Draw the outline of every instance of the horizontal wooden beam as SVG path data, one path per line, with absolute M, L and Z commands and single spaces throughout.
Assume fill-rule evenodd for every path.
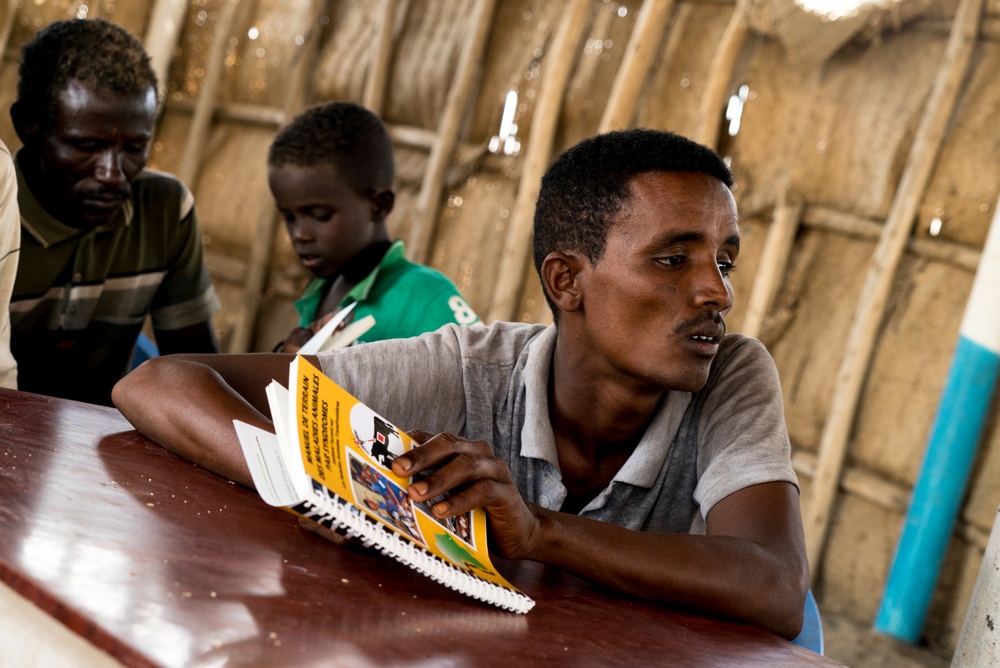
M 911 490 L 903 486 L 888 480 L 872 472 L 856 466 L 850 466 L 845 468 L 840 484 L 841 491 L 867 501 L 877 506 L 890 511 L 904 514 L 909 506 Z M 986 548 L 989 538 L 989 530 L 977 526 L 960 520 L 956 525 L 955 533 L 969 544 L 982 551 Z M 815 474 L 818 459 L 814 453 L 802 450 L 794 450 L 792 458 L 792 463 L 797 475 L 812 479 Z

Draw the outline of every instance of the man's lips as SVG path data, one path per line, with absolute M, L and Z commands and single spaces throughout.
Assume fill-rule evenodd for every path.
M 694 351 L 699 354 L 709 356 L 714 356 L 717 352 L 725 333 L 725 326 L 720 323 L 718 324 L 714 323 L 705 323 L 693 328 L 684 331 L 682 335 L 688 346 Z
M 86 207 L 107 210 L 111 210 L 119 207 L 124 203 L 126 196 L 119 194 L 95 194 L 86 196 L 81 200 Z

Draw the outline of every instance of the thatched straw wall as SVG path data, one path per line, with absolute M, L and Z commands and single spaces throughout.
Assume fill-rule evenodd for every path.
M 151 158 L 154 166 L 184 174 L 195 189 L 212 269 L 225 307 L 216 324 L 228 348 L 267 350 L 293 325 L 290 303 L 305 279 L 274 216 L 266 187 L 264 157 L 271 137 L 284 118 L 309 102 L 342 98 L 368 104 L 384 115 L 398 143 L 398 206 L 391 219 L 392 232 L 411 241 L 410 250 L 452 276 L 482 316 L 548 321 L 548 313 L 524 252 L 533 185 L 553 154 L 606 127 L 633 125 L 672 129 L 714 145 L 732 160 L 745 232 L 730 330 L 754 332 L 770 347 L 780 369 L 814 563 L 816 591 L 822 605 L 869 623 L 876 611 L 952 354 L 967 295 L 1000 189 L 1000 130 L 994 118 L 999 99 L 1000 1 L 989 0 L 972 20 L 967 63 L 948 49 L 959 0 L 904 0 L 885 10 L 870 6 L 852 18 L 830 23 L 796 9 L 790 0 L 702 1 L 497 0 L 333 0 L 193 0 L 187 10 L 169 76 L 164 114 Z M 989 425 L 925 631 L 927 641 L 947 655 L 954 646 L 1000 497 L 1000 428 L 994 418 Z M 0 103 L 8 107 L 15 90 L 17 47 L 42 24 L 82 11 L 78 0 L 17 2 L 0 82 Z M 161 27 L 149 24 L 153 0 L 92 0 L 87 8 L 148 37 Z M 485 146 L 498 129 L 504 97 L 517 89 L 519 156 L 491 155 Z M 744 83 L 751 88 L 738 136 L 721 132 L 726 101 Z M 760 261 L 775 230 L 788 223 L 789 252 Z M 853 359 L 861 370 L 856 394 L 836 379 Z M 629 58 L 631 37 L 642 30 L 650 59 Z M 884 305 L 866 278 L 872 267 L 884 267 Z M 857 353 L 846 344 L 867 319 L 872 334 Z M 905 245 L 895 254 L 879 239 L 896 226 Z M 16 147 L 7 115 L 0 115 L 0 137 Z M 434 151 L 446 157 L 440 183 L 434 188 Z M 942 94 L 934 81 L 950 63 L 953 67 Z M 939 106 L 938 132 L 924 115 Z M 618 104 L 617 119 L 602 120 L 609 106 Z M 939 236 L 928 233 L 934 218 L 943 222 Z M 482 43 L 469 42 L 483 24 Z M 211 120 L 199 135 L 198 118 Z

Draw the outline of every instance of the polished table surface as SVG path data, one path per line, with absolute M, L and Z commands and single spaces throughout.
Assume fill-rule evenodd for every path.
M 557 570 L 529 562 L 497 564 L 509 580 L 537 601 L 527 616 L 504 612 L 460 595 L 387 558 L 364 551 L 339 548 L 301 529 L 294 517 L 265 504 L 255 493 L 202 470 L 141 437 L 115 410 L 0 389 L 0 581 L 125 666 L 294 666 L 687 665 L 838 665 L 755 627 L 685 613 L 604 592 Z

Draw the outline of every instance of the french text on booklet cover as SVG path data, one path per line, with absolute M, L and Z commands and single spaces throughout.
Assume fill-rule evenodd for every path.
M 300 355 L 290 364 L 289 391 L 275 381 L 266 388 L 275 428 L 274 434 L 238 421 L 234 422 L 256 488 L 264 501 L 372 546 L 449 587 L 473 597 L 516 612 L 527 612 L 535 603 L 507 582 L 493 567 L 488 554 L 485 512 L 481 509 L 450 518 L 436 518 L 430 511 L 437 499 L 417 503 L 406 492 L 413 479 L 398 477 L 391 469 L 392 460 L 417 445 L 410 437 L 343 389 Z

